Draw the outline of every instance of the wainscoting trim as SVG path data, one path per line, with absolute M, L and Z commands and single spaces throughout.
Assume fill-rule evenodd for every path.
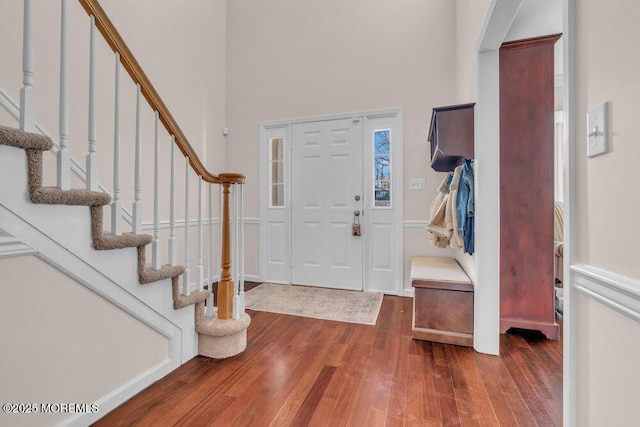
M 1 229 L 0 230 L 0 259 L 5 258 L 17 256 L 33 255 L 38 252 L 32 248 L 10 234 Z
M 601 303 L 637 321 L 640 321 L 640 281 L 635 280 L 614 274 L 607 271 L 583 264 L 579 264 L 569 267 L 573 273 L 572 278 L 572 284 L 573 288 L 591 297 Z
M 425 229 L 427 224 L 427 220 L 404 220 L 403 223 L 403 228 L 408 229 L 412 229 L 416 228 L 421 229 Z

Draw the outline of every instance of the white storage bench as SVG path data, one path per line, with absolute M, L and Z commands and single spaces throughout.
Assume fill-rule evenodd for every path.
M 410 277 L 414 292 L 412 331 L 412 338 L 422 340 L 461 345 L 466 346 L 473 346 L 474 298 L 474 289 L 473 284 L 455 259 L 448 257 L 414 256 L 411 261 L 411 270 Z

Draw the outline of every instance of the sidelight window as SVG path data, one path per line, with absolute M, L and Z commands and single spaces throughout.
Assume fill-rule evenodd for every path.
M 277 137 L 269 139 L 270 149 L 270 207 L 273 208 L 284 207 L 284 160 L 283 137 Z
M 374 164 L 374 193 L 373 197 L 374 203 L 374 207 L 391 207 L 391 133 L 390 129 L 374 130 L 374 156 L 373 160 Z

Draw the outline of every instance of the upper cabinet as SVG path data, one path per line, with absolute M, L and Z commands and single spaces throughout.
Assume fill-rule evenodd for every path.
M 466 158 L 474 159 L 474 103 L 434 108 L 432 115 L 429 136 L 432 169 L 438 171 L 451 171 Z

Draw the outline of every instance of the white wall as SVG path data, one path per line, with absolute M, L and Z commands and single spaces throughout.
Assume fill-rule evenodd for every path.
M 225 122 L 226 86 L 226 0 L 191 0 L 187 2 L 178 2 L 170 0 L 110 0 L 101 4 L 149 77 L 206 166 L 214 173 L 222 172 L 224 167 L 224 139 L 222 132 Z
M 491 0 L 456 0 L 456 65 L 457 87 L 457 103 L 464 103 L 477 102 L 476 82 L 477 68 L 477 52 L 480 35 Z M 455 251 L 455 256 L 472 281 L 476 283 L 476 272 L 474 264 L 474 257 L 466 254 L 461 249 Z
M 480 33 L 491 1 L 489 0 L 456 0 L 456 23 L 457 93 L 457 103 L 468 103 L 476 101 L 476 76 L 477 68 L 476 59 Z
M 575 245 L 577 261 L 636 280 L 640 279 L 637 246 L 640 230 L 634 225 L 640 205 L 634 189 L 635 183 L 640 182 L 640 170 L 637 166 L 640 155 L 640 146 L 637 142 L 640 126 L 637 104 L 640 94 L 637 77 L 640 73 L 640 60 L 635 42 L 640 36 L 636 18 L 640 12 L 640 5 L 635 2 L 616 0 L 605 3 L 581 1 L 576 1 L 576 77 L 577 109 L 576 206 L 577 224 Z M 588 393 L 579 385 L 579 403 L 580 425 L 602 425 L 604 419 L 610 425 L 620 425 L 631 422 L 637 418 L 636 406 L 639 396 L 637 385 L 640 381 L 636 363 L 640 352 L 639 324 L 585 297 L 580 297 L 577 302 L 578 333 L 577 346 L 579 384 L 589 385 Z M 591 159 L 586 158 L 586 112 L 606 101 L 610 101 L 611 153 Z
M 0 332 L 2 336 L 2 362 L 0 366 L 0 401 L 11 403 L 93 403 L 119 387 L 168 359 L 169 349 L 168 339 L 34 256 L 23 257 L 0 259 Z M 67 418 L 70 414 L 10 414 L 0 413 L 0 424 L 18 426 L 52 425 Z
M 246 196 L 246 216 L 257 217 L 259 212 L 258 181 L 259 177 L 258 150 L 260 122 L 399 107 L 403 107 L 404 119 L 404 220 L 426 221 L 430 203 L 443 176 L 429 168 L 427 137 L 432 107 L 455 103 L 456 99 L 455 10 L 454 3 L 447 0 L 412 0 L 399 3 L 380 0 L 333 0 L 322 2 L 279 0 L 260 1 L 238 0 L 227 4 L 227 83 L 227 121 L 230 133 L 227 140 L 227 169 L 247 173 Z M 412 255 L 451 254 L 427 244 L 424 230 L 417 228 L 405 228 L 405 287 L 408 279 L 408 260 Z M 257 274 L 257 244 L 247 255 L 247 273 Z M 426 178 L 426 191 L 408 191 L 409 178 Z M 258 228 L 247 229 L 247 242 L 258 242 Z
M 632 425 L 638 420 L 636 407 L 640 394 L 640 383 L 637 372 L 637 362 L 640 357 L 640 329 L 637 321 L 623 315 L 583 294 L 576 294 L 580 308 L 577 318 L 579 347 L 578 356 L 578 382 L 576 387 L 579 391 L 578 402 L 578 426 L 599 426 L 608 425 L 615 426 Z

